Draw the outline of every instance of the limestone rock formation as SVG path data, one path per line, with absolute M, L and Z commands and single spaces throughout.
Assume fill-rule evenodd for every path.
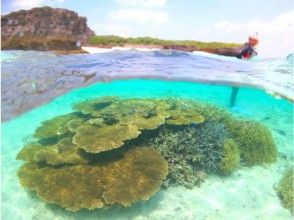
M 52 50 L 72 50 L 81 47 L 79 46 L 95 33 L 87 26 L 87 19 L 78 15 L 76 12 L 65 9 L 46 7 L 41 7 L 39 8 L 35 8 L 28 10 L 22 10 L 10 13 L 1 17 L 1 27 L 2 49 L 17 49 Z

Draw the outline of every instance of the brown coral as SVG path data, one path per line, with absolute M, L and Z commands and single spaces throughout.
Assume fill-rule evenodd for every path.
M 155 129 L 161 125 L 165 123 L 165 119 L 171 115 L 167 112 L 168 106 L 169 108 L 168 104 L 164 101 L 148 99 L 129 99 L 127 100 L 122 100 L 121 102 L 117 102 L 106 108 L 101 111 L 103 118 L 113 118 L 124 123 L 131 123 L 136 126 L 137 126 L 139 130 L 143 130 L 147 129 L 151 130 Z
M 198 124 L 204 122 L 204 117 L 202 116 L 198 113 L 194 111 L 188 110 L 182 111 L 184 110 L 171 110 L 170 113 L 171 115 L 166 121 L 167 124 L 176 125 L 183 125 L 194 124 Z
M 89 153 L 97 153 L 114 149 L 122 146 L 126 140 L 132 139 L 138 136 L 140 132 L 137 127 L 131 124 L 125 125 L 119 124 L 111 125 L 113 126 L 103 124 L 102 126 L 97 126 L 89 124 L 84 124 L 77 129 L 76 134 L 73 138 L 73 143 L 76 144 L 80 148 L 84 150 Z
M 185 100 L 166 100 L 169 105 L 169 107 L 168 111 L 171 117 L 167 118 L 166 123 L 172 125 L 179 125 L 198 124 L 204 122 L 205 118 L 200 114 L 199 113 L 197 107 L 193 106 L 193 102 L 194 104 L 196 102 Z
M 101 164 L 69 166 L 58 167 L 42 166 L 35 163 L 28 163 L 22 166 L 18 172 L 18 176 L 21 184 L 25 187 L 37 192 L 37 195 L 47 202 L 57 204 L 71 211 L 76 211 L 83 208 L 90 209 L 100 208 L 106 206 L 116 204 L 128 206 L 140 200 L 148 200 L 159 188 L 168 173 L 168 168 L 167 163 L 161 155 L 155 150 L 151 148 L 138 147 L 128 151 L 120 158 L 115 161 Z
M 51 165 L 72 164 L 84 164 L 88 162 L 86 158 L 81 155 L 81 150 L 76 147 L 72 142 L 72 137 L 68 137 L 60 140 L 55 144 L 46 146 L 39 143 L 34 143 L 26 145 L 17 155 L 17 159 L 26 161 L 31 162 L 44 162 Z
M 105 96 L 107 97 L 102 97 L 90 100 L 88 100 L 75 104 L 73 108 L 79 112 L 83 113 L 84 114 L 88 114 L 94 117 L 100 117 L 101 115 L 101 110 L 102 110 L 107 107 L 114 103 L 119 101 L 118 97 L 110 96 Z
M 83 117 L 80 113 L 74 112 L 75 113 L 71 113 L 55 117 L 53 119 L 42 122 L 41 126 L 36 129 L 34 136 L 36 138 L 50 138 L 56 136 L 60 136 L 65 134 L 69 132 L 71 132 L 72 129 L 68 127 L 68 123 L 73 120 L 78 120 L 83 121 Z

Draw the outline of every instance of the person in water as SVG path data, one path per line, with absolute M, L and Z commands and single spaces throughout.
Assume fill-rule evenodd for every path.
M 256 47 L 258 43 L 258 39 L 257 34 L 256 32 L 255 36 L 249 36 L 248 40 L 249 41 L 245 43 L 244 46 L 237 56 L 237 58 L 242 59 L 249 59 L 252 57 L 257 55 Z M 230 99 L 230 108 L 232 108 L 235 106 L 238 92 L 239 92 L 239 87 L 235 87 L 235 85 L 232 89 Z
M 244 46 L 241 51 L 237 54 L 237 58 L 242 59 L 248 59 L 258 54 L 255 48 L 257 46 L 258 42 L 257 33 L 256 36 L 249 36 L 248 40 L 249 41 L 245 43 Z

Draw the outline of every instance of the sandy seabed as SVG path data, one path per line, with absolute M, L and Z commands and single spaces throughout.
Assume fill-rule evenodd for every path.
M 273 186 L 280 180 L 282 171 L 287 167 L 286 160 L 281 160 L 271 167 L 263 167 L 243 168 L 237 171 L 230 176 L 225 178 L 217 176 L 209 176 L 206 182 L 200 188 L 187 189 L 183 187 L 170 187 L 167 189 L 162 189 L 153 197 L 149 201 L 136 204 L 129 208 L 119 207 L 90 211 L 85 210 L 74 213 L 67 211 L 55 205 L 49 205 L 41 201 L 32 193 L 26 192 L 19 184 L 16 175 L 16 171 L 19 163 L 12 160 L 16 152 L 12 152 L 2 158 L 6 163 L 11 157 L 9 165 L 4 167 L 3 174 L 2 209 L 2 219 L 17 219 L 21 220 L 34 219 L 84 219 L 107 219 L 111 220 L 118 219 L 126 219 L 143 220 L 152 219 L 156 220 L 167 219 L 183 220 L 192 219 L 210 220 L 227 219 L 242 219 L 247 220 L 258 219 L 262 220 L 267 219 L 280 220 L 287 219 L 292 219 L 290 212 L 282 207 Z

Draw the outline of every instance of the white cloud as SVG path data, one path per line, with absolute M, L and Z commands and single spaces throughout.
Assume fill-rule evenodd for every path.
M 259 33 L 260 41 L 259 49 L 260 51 L 260 55 L 267 56 L 283 56 L 292 51 L 293 53 L 294 47 L 294 10 L 287 12 L 283 13 L 273 19 L 268 21 L 260 20 L 252 20 L 245 22 L 237 22 L 223 21 L 216 23 L 214 27 L 219 31 L 223 31 L 223 35 L 231 35 L 237 38 L 241 39 L 242 36 L 244 41 L 245 41 L 244 37 L 250 34 L 257 32 Z
M 222 30 L 226 32 L 241 31 L 245 31 L 243 30 L 255 32 L 257 31 L 266 32 L 285 33 L 285 32 L 289 33 L 292 32 L 293 34 L 294 22 L 294 11 L 289 11 L 291 12 L 284 13 L 276 17 L 274 20 L 270 21 L 251 20 L 251 21 L 240 23 L 224 21 L 216 23 L 215 26 L 217 29 Z
M 167 1 L 165 0 L 116 0 L 117 3 L 123 6 L 128 7 L 163 7 L 165 6 Z
M 59 4 L 65 2 L 65 0 L 13 0 L 11 3 L 11 7 L 13 10 L 24 9 L 30 9 L 34 7 L 36 7 L 48 5 L 53 6 L 57 4 Z
M 169 20 L 169 15 L 167 12 L 154 10 L 140 9 L 117 9 L 119 10 L 114 10 L 110 12 L 110 18 L 114 20 L 120 20 L 118 21 L 124 20 L 142 24 L 145 23 L 152 23 L 155 25 L 161 25 L 167 23 Z

